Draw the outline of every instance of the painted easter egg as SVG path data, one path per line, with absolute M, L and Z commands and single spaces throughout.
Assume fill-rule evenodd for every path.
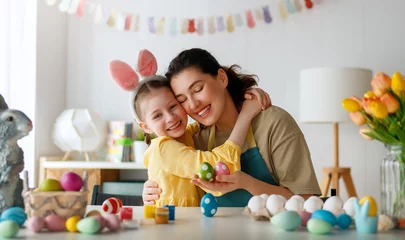
M 266 208 L 272 216 L 275 215 L 280 212 L 284 211 L 284 203 L 283 199 L 281 199 L 278 195 L 274 194 L 273 194 L 269 196 L 266 202 Z
M 23 208 L 19 207 L 12 207 L 7 209 L 1 214 L 0 221 L 11 220 L 15 221 L 20 227 L 23 225 L 27 218 L 26 214 Z
M 66 191 L 80 191 L 83 185 L 83 182 L 80 176 L 77 174 L 73 172 L 66 172 L 61 176 L 60 180 L 60 184 L 62 188 Z
M 230 173 L 230 171 L 228 167 L 225 163 L 221 162 L 218 162 L 215 166 L 214 168 L 215 172 L 215 176 L 222 175 L 229 175 Z
M 19 226 L 18 225 L 15 221 L 11 220 L 6 220 L 1 222 L 0 223 L 0 236 L 6 238 L 13 238 L 17 234 L 19 230 Z
M 372 196 L 366 196 L 362 198 L 361 198 L 359 202 L 360 205 L 363 205 L 368 199 L 369 203 L 369 211 L 368 216 L 376 216 L 377 214 L 377 204 L 375 200 Z
M 249 201 L 247 205 L 251 212 L 259 212 L 259 210 L 265 207 L 266 203 L 260 196 L 252 196 Z
M 332 229 L 332 226 L 327 222 L 320 219 L 311 218 L 308 222 L 307 225 L 307 230 L 313 234 L 321 235 L 330 233 Z
M 337 219 L 335 215 L 333 213 L 326 210 L 320 209 L 318 209 L 312 213 L 311 219 L 320 219 L 324 221 L 329 223 L 332 227 L 335 225 L 336 225 Z
M 210 217 L 214 216 L 216 213 L 218 208 L 218 204 L 215 197 L 212 194 L 208 193 L 204 195 L 200 203 L 201 211 L 205 216 Z
M 275 215 L 271 218 L 271 223 L 275 226 L 286 231 L 292 231 L 296 229 L 300 226 L 301 222 L 301 219 L 298 213 L 294 211 L 285 211 L 279 213 Z
M 345 229 L 349 228 L 352 222 L 352 217 L 347 214 L 344 213 L 340 215 L 337 219 L 337 224 L 341 229 Z
M 99 232 L 101 232 L 106 226 L 107 228 L 107 222 L 101 215 L 98 215 L 90 217 L 93 218 L 97 220 L 100 224 Z
M 108 198 L 103 202 L 102 207 L 103 211 L 107 213 L 117 214 L 120 210 L 122 206 L 122 201 L 117 198 Z
M 44 220 L 46 228 L 50 231 L 55 231 L 53 232 L 61 231 L 65 231 L 65 222 L 66 222 L 64 218 L 57 215 L 47 215 Z
M 61 186 L 59 181 L 55 179 L 46 179 L 42 181 L 39 186 L 39 191 L 45 192 L 50 191 L 63 191 L 63 188 Z
M 149 51 L 145 49 L 140 51 L 138 59 L 138 64 L 137 66 L 139 71 L 142 76 L 149 76 L 154 74 L 157 70 L 157 64 L 156 59 L 153 54 Z
M 28 219 L 26 224 L 28 229 L 31 231 L 36 233 L 41 231 L 44 227 L 45 226 L 44 219 L 42 217 L 36 216 L 32 216 L 32 217 Z
M 350 198 L 344 203 L 343 208 L 344 212 L 353 218 L 355 215 L 354 205 L 354 201 L 356 201 L 359 199 L 356 197 L 352 197 Z
M 199 178 L 203 179 L 207 181 L 213 181 L 215 176 L 214 174 L 214 170 L 212 166 L 207 162 L 203 162 L 205 163 L 202 163 L 199 169 L 198 174 Z
M 299 211 L 298 213 L 300 216 L 302 221 L 301 222 L 301 226 L 305 226 L 303 227 L 307 226 L 307 223 L 311 217 L 312 213 L 305 211 Z
M 81 220 L 80 216 L 73 216 L 69 218 L 68 218 L 65 224 L 66 229 L 70 232 L 78 232 L 77 225 L 77 223 Z
M 77 224 L 77 228 L 80 233 L 91 234 L 95 234 L 99 231 L 100 227 L 100 224 L 98 220 L 94 218 L 90 217 L 91 218 L 85 218 L 80 220 Z
M 120 229 L 121 227 L 121 223 L 117 215 L 111 214 L 105 214 L 107 215 L 103 215 L 104 220 L 105 218 L 106 223 L 106 227 L 111 231 L 116 231 Z

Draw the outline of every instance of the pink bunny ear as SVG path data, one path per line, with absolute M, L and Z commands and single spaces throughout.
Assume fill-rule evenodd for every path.
M 124 62 L 119 60 L 115 60 L 110 62 L 109 67 L 110 72 L 113 78 L 119 86 L 125 90 L 130 91 L 134 89 L 137 85 L 139 82 L 139 77 L 131 67 L 131 66 Z
M 148 76 L 155 75 L 155 74 L 157 70 L 157 64 L 155 56 L 148 50 L 145 49 L 140 51 L 138 59 L 138 63 L 139 73 L 143 76 Z

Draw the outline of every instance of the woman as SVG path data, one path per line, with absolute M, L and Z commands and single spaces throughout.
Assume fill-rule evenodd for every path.
M 252 122 L 251 130 L 248 135 L 241 158 L 241 171 L 228 176 L 217 176 L 215 184 L 194 177 L 192 181 L 195 185 L 215 191 L 228 192 L 217 199 L 219 206 L 244 207 L 252 195 L 269 194 L 280 194 L 288 199 L 295 194 L 301 195 L 305 198 L 321 194 L 305 139 L 300 129 L 291 115 L 279 107 L 274 106 L 261 112 Z M 208 52 L 202 49 L 190 49 L 182 52 L 171 62 L 166 75 L 177 98 L 188 115 L 206 127 L 194 136 L 196 149 L 209 150 L 223 143 L 229 136 L 236 121 L 239 109 L 244 99 L 244 94 L 247 89 L 257 84 L 255 76 L 238 73 L 238 66 L 224 67 Z M 149 181 L 144 184 L 143 200 L 145 204 L 153 204 L 159 197 L 160 190 L 156 183 Z

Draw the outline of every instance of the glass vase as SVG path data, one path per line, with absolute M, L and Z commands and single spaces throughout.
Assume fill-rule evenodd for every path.
M 380 167 L 381 173 L 381 213 L 392 217 L 397 220 L 401 228 L 405 227 L 401 223 L 405 223 L 405 145 L 386 145 L 387 152 L 382 162 Z

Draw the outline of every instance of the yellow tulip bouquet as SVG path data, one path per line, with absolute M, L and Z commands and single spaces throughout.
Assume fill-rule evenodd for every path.
M 385 187 L 392 185 L 391 183 L 386 183 L 382 182 L 382 204 L 387 204 L 387 213 L 392 216 L 396 216 L 405 220 L 405 81 L 403 77 L 399 72 L 395 72 L 391 78 L 385 73 L 380 72 L 375 75 L 371 81 L 371 86 L 372 90 L 365 93 L 362 99 L 355 96 L 343 99 L 342 104 L 343 108 L 348 111 L 351 119 L 357 126 L 365 126 L 359 129 L 359 134 L 365 138 L 371 140 L 376 140 L 385 144 L 388 148 L 393 147 L 400 150 L 395 153 L 395 159 L 400 163 L 399 168 L 400 176 L 396 185 L 399 185 L 399 189 L 391 190 L 395 192 L 392 200 L 387 196 Z M 392 203 L 385 203 L 384 198 L 388 199 Z M 385 177 L 382 168 L 382 180 L 383 182 Z

